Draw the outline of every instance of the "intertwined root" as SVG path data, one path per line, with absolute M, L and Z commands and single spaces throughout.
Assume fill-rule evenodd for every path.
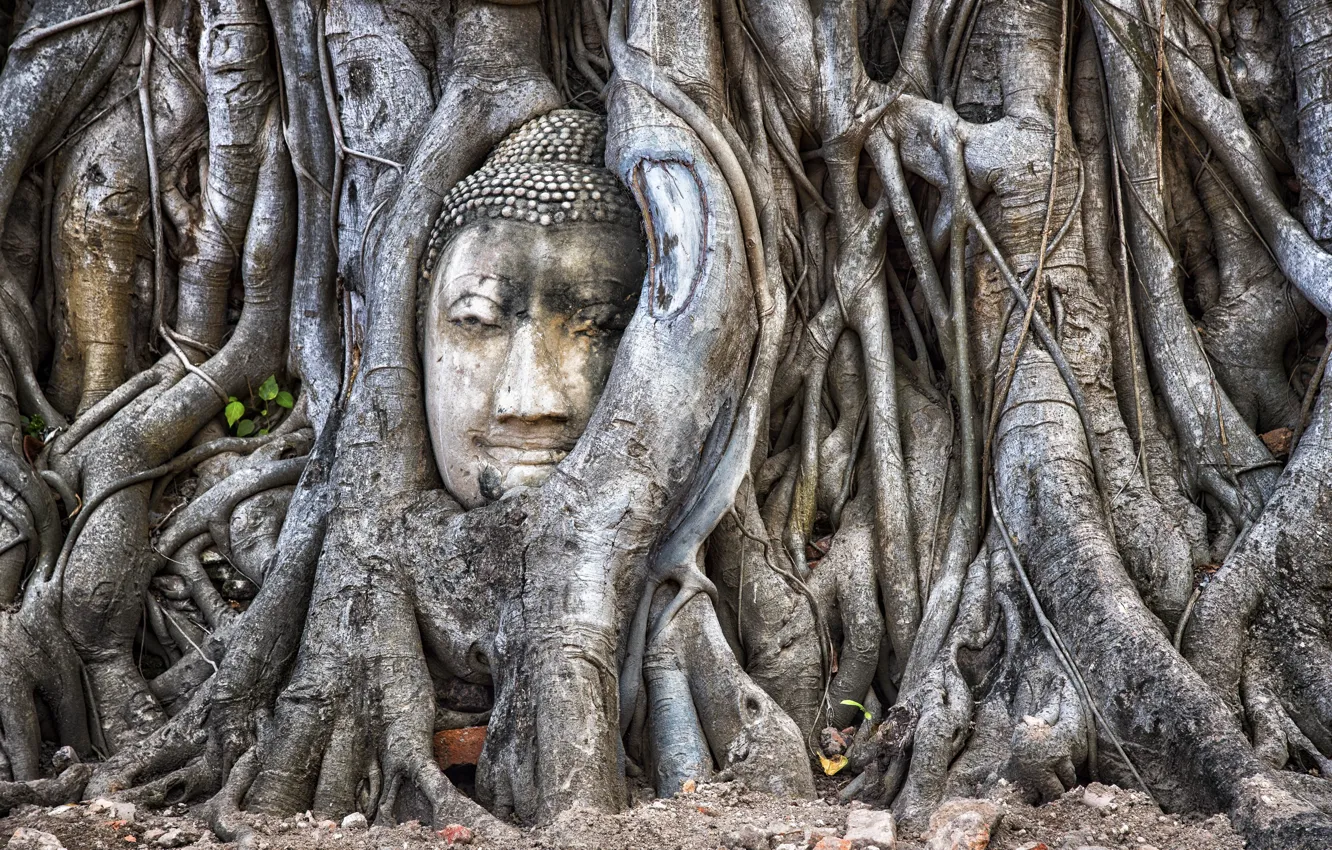
M 54 719 L 60 745 L 73 747 L 78 754 L 90 753 L 83 684 L 78 676 L 82 664 L 54 614 L 58 598 L 58 583 L 34 577 L 19 608 L 0 609 L 0 730 L 0 783 L 33 781 L 42 778 L 40 714 Z M 74 783 L 72 777 L 59 787 L 69 788 Z
M 1318 78 L 1332 34 L 1320 0 L 1280 0 L 1286 32 L 1218 4 L 1143 11 L 1129 0 L 935 4 L 755 2 L 460 4 L 161 0 L 110 10 L 88 0 L 24 3 L 0 91 L 0 601 L 19 604 L 0 613 L 0 806 L 79 793 L 87 767 L 40 780 L 43 722 L 76 751 L 109 754 L 83 793 L 123 793 L 154 804 L 208 796 L 219 833 L 244 838 L 241 810 L 348 812 L 499 824 L 451 786 L 429 756 L 436 719 L 487 716 L 446 703 L 454 686 L 496 696 L 477 785 L 493 814 L 540 821 L 569 805 L 623 806 L 627 774 L 647 775 L 662 794 L 707 776 L 732 776 L 779 793 L 809 794 L 812 733 L 855 721 L 862 701 L 887 721 L 853 750 L 854 790 L 917 825 L 940 799 L 1010 782 L 1036 801 L 1095 776 L 1146 789 L 1171 808 L 1228 809 L 1261 847 L 1324 848 L 1332 761 L 1329 404 L 1317 398 L 1318 311 L 1328 312 L 1326 109 Z M 421 253 L 444 192 L 517 125 L 574 101 L 609 112 L 608 162 L 640 196 L 654 260 L 647 292 L 588 433 L 546 486 L 462 515 L 437 486 L 421 409 L 416 312 Z M 267 438 L 228 438 L 220 409 L 271 374 L 300 395 L 299 408 Z M 1300 437 L 1286 470 L 1269 450 L 1278 427 Z M 32 415 L 67 429 L 41 450 Z M 1281 50 L 1292 56 L 1296 94 L 1283 91 Z M 1205 587 L 1194 587 L 1193 568 L 1225 561 Z

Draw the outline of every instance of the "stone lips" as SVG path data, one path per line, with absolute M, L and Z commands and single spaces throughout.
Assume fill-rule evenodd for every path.
M 569 222 L 609 222 L 641 227 L 641 216 L 632 195 L 604 165 L 605 119 L 593 113 L 577 110 L 557 110 L 528 121 L 499 144 L 477 171 L 457 183 L 450 191 L 431 232 L 428 249 L 422 261 L 422 277 L 428 280 L 450 232 L 476 220 L 505 218 L 547 226 Z

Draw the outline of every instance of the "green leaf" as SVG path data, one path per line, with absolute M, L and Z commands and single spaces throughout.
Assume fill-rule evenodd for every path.
M 263 436 L 263 435 L 267 435 L 269 433 L 269 429 L 267 428 L 263 428 L 258 431 L 258 435 Z
M 232 426 L 245 414 L 245 406 L 234 398 L 225 407 L 225 414 L 228 427 Z
M 228 402 L 237 402 L 239 401 L 237 397 L 233 395 L 228 397 Z
M 294 398 L 290 392 L 283 390 L 276 395 L 276 402 L 280 407 L 291 409 L 294 405 Z
M 848 699 L 843 699 L 840 704 L 852 706 L 860 710 L 866 720 L 872 720 L 872 714 L 860 703 L 856 701 Z
M 255 430 L 255 425 L 253 421 L 248 419 L 242 419 L 237 427 L 237 436 L 244 437 L 251 435 Z
M 260 398 L 266 401 L 274 400 L 280 391 L 274 375 L 270 375 L 258 388 L 258 394 Z
M 266 418 L 269 414 L 268 408 L 266 407 L 260 411 L 260 415 L 264 416 Z

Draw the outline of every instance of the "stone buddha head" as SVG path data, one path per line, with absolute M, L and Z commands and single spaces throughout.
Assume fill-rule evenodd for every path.
M 447 491 L 465 508 L 479 507 L 517 486 L 535 486 L 547 479 L 583 433 L 609 374 L 620 337 L 635 309 L 646 264 L 646 246 L 639 212 L 630 194 L 604 164 L 605 119 L 585 111 L 561 110 L 531 120 L 502 142 L 479 170 L 452 187 L 432 234 L 423 268 L 421 324 L 426 407 L 433 448 Z

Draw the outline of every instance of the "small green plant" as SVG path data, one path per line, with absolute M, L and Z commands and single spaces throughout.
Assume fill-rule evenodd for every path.
M 291 393 L 279 387 L 274 375 L 270 375 L 259 387 L 257 393 L 258 401 L 252 393 L 248 406 L 234 396 L 230 397 L 224 410 L 224 414 L 229 428 L 234 428 L 236 436 L 245 437 L 255 434 L 264 435 L 268 433 L 273 419 L 278 414 L 275 409 L 270 416 L 270 405 L 288 409 L 293 407 L 294 399 Z
M 21 416 L 21 424 L 24 434 L 37 439 L 41 439 L 47 427 L 43 417 L 39 413 L 32 416 Z
M 848 699 L 843 699 L 840 704 L 852 706 L 860 710 L 866 721 L 872 721 L 872 714 L 860 703 L 856 701 Z

